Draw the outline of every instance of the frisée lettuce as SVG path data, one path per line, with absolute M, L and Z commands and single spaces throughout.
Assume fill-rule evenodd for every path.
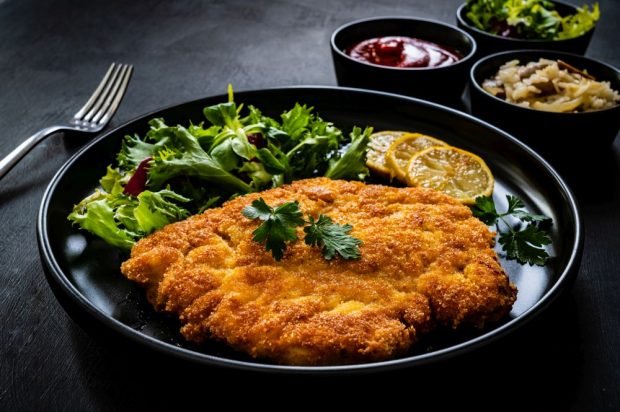
M 364 180 L 368 174 L 366 166 L 366 151 L 372 128 L 354 127 L 348 135 L 313 112 L 313 108 L 299 104 L 281 114 L 279 120 L 266 116 L 256 107 L 249 106 L 246 114 L 242 117 L 243 105 L 237 105 L 229 88 L 229 101 L 204 108 L 205 121 L 187 126 L 166 124 L 164 119 L 156 118 L 149 122 L 150 129 L 145 136 L 125 136 L 114 166 L 110 165 L 100 181 L 100 187 L 75 206 L 68 219 L 114 246 L 128 250 L 139 239 L 166 225 L 220 204 L 231 197 L 279 186 L 297 179 L 319 176 Z

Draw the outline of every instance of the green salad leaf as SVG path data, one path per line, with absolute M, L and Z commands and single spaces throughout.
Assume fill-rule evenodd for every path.
M 335 159 L 330 159 L 328 169 L 324 175 L 334 179 L 358 179 L 362 180 L 369 172 L 366 166 L 365 154 L 372 131 L 372 128 L 367 128 L 362 132 L 359 127 L 354 127 L 350 136 L 351 142 L 344 150 L 341 156 Z
M 600 17 L 600 12 L 598 4 L 578 8 L 576 13 L 572 15 L 562 16 L 556 11 L 553 2 L 545 0 L 468 0 L 466 16 L 470 23 L 479 29 L 490 33 L 506 37 L 545 40 L 558 40 L 571 38 L 579 36 L 592 29 Z
M 220 204 L 231 197 L 279 186 L 297 179 L 319 176 L 364 180 L 369 172 L 365 165 L 367 145 L 372 129 L 354 127 L 348 136 L 330 122 L 323 120 L 308 105 L 296 104 L 289 110 L 283 112 L 278 119 L 264 115 L 257 107 L 249 106 L 246 114 L 242 115 L 243 105 L 236 105 L 230 88 L 228 101 L 203 108 L 205 120 L 197 124 L 181 125 L 167 125 L 164 119 L 156 118 L 149 121 L 150 130 L 142 137 L 138 135 L 125 136 L 116 159 L 117 165 L 108 167 L 107 173 L 100 181 L 101 187 L 77 204 L 68 218 L 82 228 L 102 238 L 112 245 L 127 249 L 142 237 L 167 224 Z
M 567 16 L 562 19 L 561 25 L 562 29 L 555 38 L 560 39 L 566 39 L 580 36 L 590 30 L 600 18 L 600 11 L 598 3 L 595 3 L 589 10 L 588 5 L 577 8 L 578 12 L 573 15 Z
M 163 186 L 166 182 L 177 176 L 186 176 L 193 177 L 220 185 L 230 187 L 241 193 L 246 193 L 252 191 L 250 185 L 229 172 L 218 162 L 202 148 L 195 136 L 182 126 L 168 127 L 162 121 L 152 122 L 150 135 L 170 142 L 164 149 L 152 154 L 153 160 L 148 173 L 150 185 L 156 188 Z
M 135 197 L 124 194 L 121 189 L 122 185 L 122 176 L 118 169 L 108 168 L 108 172 L 100 181 L 103 190 L 97 190 L 74 207 L 68 219 L 79 225 L 84 229 L 100 237 L 110 244 L 123 249 L 128 249 L 132 247 L 136 240 L 169 223 L 183 219 L 189 216 L 189 212 L 180 205 L 190 200 L 166 188 L 158 191 L 145 190 Z

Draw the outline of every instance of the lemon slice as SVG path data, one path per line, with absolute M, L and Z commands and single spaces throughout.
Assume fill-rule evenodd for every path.
M 403 135 L 407 134 L 407 132 L 401 131 L 381 131 L 372 134 L 369 141 L 366 164 L 371 170 L 381 175 L 390 177 L 391 171 L 387 165 L 385 156 L 389 148 L 393 142 Z
M 408 133 L 403 135 L 393 142 L 387 151 L 386 156 L 386 163 L 391 172 L 391 176 L 395 177 L 404 183 L 407 183 L 407 166 L 413 154 L 417 153 L 425 149 L 435 146 L 447 146 L 447 143 L 433 137 L 417 133 Z
M 409 185 L 435 189 L 456 198 L 464 204 L 474 204 L 476 196 L 489 196 L 493 193 L 494 178 L 486 163 L 478 156 L 464 150 L 448 146 L 436 146 L 424 150 L 413 155 L 407 167 L 407 180 Z

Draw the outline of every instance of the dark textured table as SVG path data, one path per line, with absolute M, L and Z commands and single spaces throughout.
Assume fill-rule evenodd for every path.
M 576 165 L 583 175 L 570 181 L 582 207 L 586 236 L 580 273 L 571 291 L 536 320 L 483 350 L 437 365 L 382 374 L 342 379 L 269 376 L 197 367 L 90 336 L 74 323 L 55 299 L 44 276 L 35 239 L 35 221 L 43 191 L 58 168 L 85 143 L 75 136 L 56 134 L 37 147 L 0 182 L 0 410 L 93 410 L 167 408 L 198 400 L 207 409 L 211 400 L 235 406 L 248 402 L 270 406 L 284 405 L 282 393 L 298 400 L 292 405 L 331 404 L 330 395 L 344 404 L 378 401 L 414 409 L 424 404 L 434 407 L 492 406 L 497 410 L 620 410 L 620 224 L 620 138 L 600 162 Z M 432 18 L 454 24 L 454 12 L 461 0 L 355 1 L 175 1 L 70 1 L 0 0 L 0 157 L 32 133 L 74 112 L 93 87 L 94 83 L 112 60 L 133 63 L 136 69 L 130 88 L 111 127 L 159 107 L 223 92 L 230 81 L 238 91 L 288 85 L 336 85 L 328 44 L 332 30 L 352 19 L 382 15 L 406 15 Z M 599 0 L 603 13 L 587 55 L 620 67 L 617 24 L 620 19 L 620 1 Z M 592 135 L 583 139 L 596 138 L 596 125 L 592 125 Z

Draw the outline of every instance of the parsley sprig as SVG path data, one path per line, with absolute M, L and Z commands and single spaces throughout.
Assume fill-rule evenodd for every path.
M 348 224 L 342 225 L 335 224 L 330 217 L 321 214 L 316 222 L 312 216 L 309 217 L 309 226 L 304 228 L 305 235 L 305 243 L 311 246 L 317 246 L 321 247 L 325 259 L 330 260 L 337 254 L 346 259 L 357 259 L 361 256 L 358 248 L 362 241 L 347 234 L 352 230 L 352 226 Z
M 506 252 L 507 258 L 516 260 L 522 264 L 538 265 L 544 266 L 549 258 L 544 246 L 552 242 L 546 228 L 552 223 L 552 219 L 544 215 L 533 214 L 526 211 L 524 202 L 516 196 L 507 195 L 508 209 L 502 213 L 498 213 L 492 197 L 484 196 L 476 198 L 476 203 L 472 208 L 473 215 L 488 225 L 495 225 L 499 236 L 498 242 L 502 245 L 502 249 Z M 509 223 L 507 219 L 510 215 L 526 224 L 514 226 Z M 499 225 L 501 221 L 503 228 Z
M 271 251 L 274 259 L 278 260 L 282 258 L 288 243 L 298 240 L 296 228 L 304 225 L 305 243 L 311 246 L 321 247 L 325 259 L 330 260 L 339 254 L 343 259 L 358 259 L 361 255 L 358 247 L 363 241 L 349 235 L 353 227 L 349 224 L 341 225 L 334 223 L 330 217 L 321 214 L 316 220 L 310 215 L 308 221 L 304 220 L 303 214 L 299 208 L 299 202 L 287 202 L 275 208 L 268 205 L 262 197 L 243 209 L 242 214 L 249 219 L 259 219 L 264 222 L 253 232 L 253 240 L 259 243 L 264 243 L 267 251 Z
M 271 251 L 274 258 L 277 260 L 281 259 L 286 248 L 286 242 L 291 242 L 297 240 L 295 227 L 302 226 L 305 222 L 297 202 L 288 202 L 281 205 L 274 209 L 268 205 L 261 197 L 260 199 L 253 201 L 251 206 L 247 206 L 242 210 L 242 214 L 249 219 L 254 219 L 258 218 L 264 222 L 253 232 L 253 240 L 259 243 L 265 243 L 267 251 Z

